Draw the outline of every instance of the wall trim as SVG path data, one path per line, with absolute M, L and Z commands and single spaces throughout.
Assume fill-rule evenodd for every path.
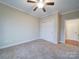
M 74 9 L 76 10 L 71 10 L 66 12 L 60 13 L 63 15 L 71 13 L 78 11 L 79 11 L 79 9 Z
M 65 42 L 63 41 L 58 41 L 61 43 L 65 44 Z
M 24 13 L 34 17 L 39 18 L 39 17 L 34 16 L 23 10 L 14 6 L 13 6 L 10 4 L 0 1 L 0 3 L 1 3 L 9 7 L 17 10 Z
M 0 47 L 0 49 L 8 48 L 14 46 L 21 44 L 31 42 L 29 41 L 38 40 L 36 39 L 31 39 L 33 40 L 23 41 L 16 43 L 7 45 Z

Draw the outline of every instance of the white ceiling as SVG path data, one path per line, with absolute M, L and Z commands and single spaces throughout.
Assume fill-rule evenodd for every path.
M 0 2 L 4 3 L 10 6 L 16 7 L 18 9 L 22 10 L 22 11 L 30 14 L 31 15 L 38 17 L 41 17 L 39 18 L 51 15 L 57 11 L 61 12 L 62 13 L 68 12 L 76 10 L 79 10 L 79 0 L 50 0 L 51 1 L 55 1 L 55 5 L 53 6 L 45 6 L 45 7 L 47 11 L 48 12 L 44 12 L 40 9 L 38 9 L 38 10 L 34 12 L 33 10 L 33 6 L 34 4 L 27 3 L 26 0 L 0 0 Z M 48 0 L 48 1 L 49 1 L 49 0 Z

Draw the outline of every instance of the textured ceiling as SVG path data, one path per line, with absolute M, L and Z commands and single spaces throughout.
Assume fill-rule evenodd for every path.
M 64 13 L 70 11 L 79 10 L 79 0 L 51 0 L 49 1 L 54 1 L 55 3 L 55 5 L 53 6 L 45 6 L 45 7 L 47 11 L 48 12 L 44 12 L 40 9 L 36 10 L 38 11 L 33 11 L 34 4 L 27 3 L 26 0 L 0 0 L 0 2 L 7 4 L 10 6 L 13 6 L 17 8 L 18 9 L 22 10 L 22 11 L 30 14 L 31 15 L 38 17 L 41 17 L 39 18 L 51 15 L 57 11 L 62 12 L 60 13 Z M 48 1 L 50 0 L 45 0 Z

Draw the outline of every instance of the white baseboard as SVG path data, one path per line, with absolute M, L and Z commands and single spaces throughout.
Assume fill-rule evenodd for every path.
M 14 46 L 21 44 L 31 42 L 29 41 L 38 40 L 36 39 L 32 39 L 34 40 L 23 41 L 16 43 L 7 45 L 0 47 L 0 49 L 2 49 Z
M 66 42 L 63 41 L 59 41 L 64 44 Z

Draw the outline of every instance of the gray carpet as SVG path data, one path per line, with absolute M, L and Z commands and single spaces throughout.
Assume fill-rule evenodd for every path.
M 77 47 L 73 47 L 67 46 L 63 44 L 60 44 L 56 45 L 47 41 L 43 40 L 37 40 L 33 41 L 30 41 L 32 42 L 22 44 L 15 46 L 3 49 L 0 50 L 0 59 L 79 59 L 79 48 Z

